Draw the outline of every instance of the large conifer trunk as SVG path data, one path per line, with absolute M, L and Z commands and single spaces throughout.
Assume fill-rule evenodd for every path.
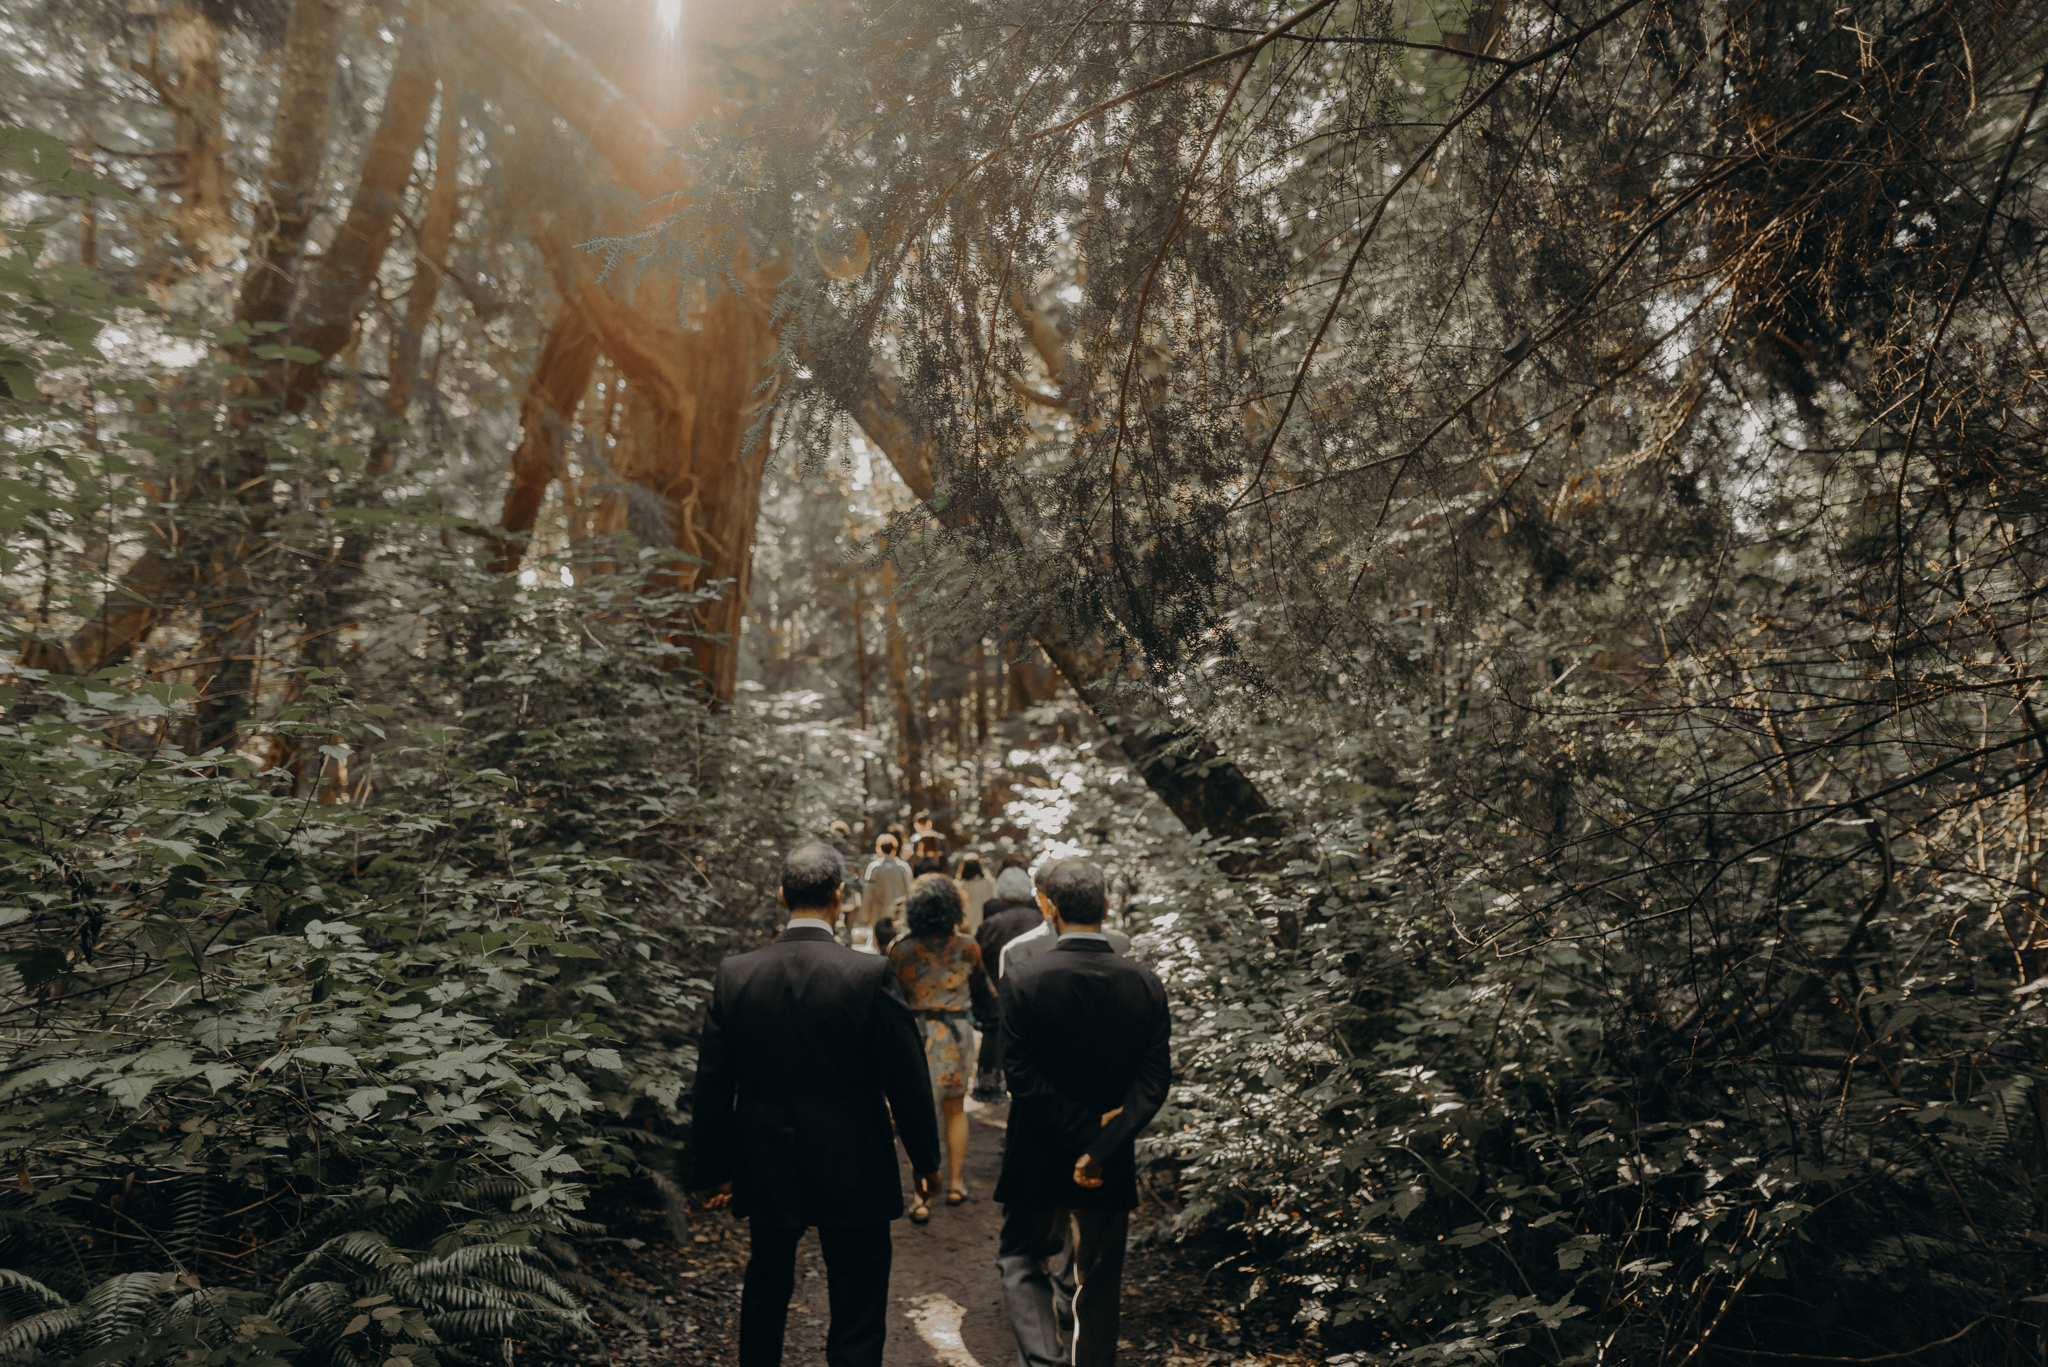
M 620 70 L 605 70 L 515 0 L 438 0 L 464 31 L 588 139 L 606 159 L 602 173 L 590 167 L 572 202 L 550 207 L 535 229 L 565 303 L 531 377 L 522 409 L 523 430 L 501 519 L 494 566 L 509 573 L 521 564 L 523 543 L 537 529 L 548 486 L 569 473 L 563 443 L 582 422 L 586 462 L 601 460 L 606 468 L 584 471 L 583 490 L 563 490 L 577 533 L 598 536 L 628 531 L 683 553 L 667 562 L 659 578 L 682 589 L 716 590 L 716 597 L 672 625 L 714 697 L 730 702 L 737 684 L 737 640 L 748 594 L 768 417 L 780 386 L 772 361 L 781 346 L 771 307 L 787 266 L 778 261 L 733 260 L 727 278 L 682 283 L 663 273 L 634 280 L 598 279 L 599 260 L 566 244 L 637 230 L 648 215 L 620 207 L 620 191 L 641 201 L 676 192 L 682 183 L 664 158 L 665 141 L 645 111 L 653 103 L 680 121 L 693 113 L 668 91 L 622 89 L 615 77 L 640 87 L 656 79 L 641 59 L 656 35 L 611 54 Z M 613 386 L 598 418 L 590 381 L 600 361 L 610 366 Z M 653 498 L 628 498 L 615 487 L 623 481 Z M 632 14 L 608 16 L 618 28 L 631 28 Z
M 612 463 L 616 475 L 658 496 L 666 513 L 670 544 L 699 563 L 673 559 L 665 576 L 681 588 L 717 589 L 718 597 L 694 611 L 688 624 L 696 665 L 719 700 L 730 702 L 737 684 L 737 641 L 748 594 L 762 472 L 767 453 L 767 412 L 780 386 L 771 365 L 780 343 L 768 308 L 781 271 L 770 267 L 751 271 L 755 285 L 743 297 L 728 286 L 684 301 L 672 282 L 649 278 L 638 282 L 629 299 L 590 284 L 579 292 L 577 303 L 594 322 L 605 353 L 624 379 L 625 432 Z M 627 530 L 627 501 L 614 493 L 599 506 L 593 529 L 598 534 Z
M 592 263 L 554 247 L 549 251 L 569 299 L 543 347 L 522 408 L 523 430 L 500 523 L 512 536 L 499 540 L 494 566 L 505 573 L 519 568 L 523 538 L 536 529 L 548 484 L 567 475 L 563 444 L 580 419 L 591 438 L 580 448 L 609 468 L 584 471 L 583 491 L 565 493 L 589 514 L 586 533 L 599 537 L 628 531 L 683 553 L 667 562 L 660 579 L 681 589 L 718 589 L 715 598 L 672 626 L 715 697 L 730 702 L 737 684 L 737 640 L 749 586 L 768 414 L 780 384 L 771 364 L 780 344 L 769 308 L 784 270 L 777 264 L 733 266 L 745 293 L 730 286 L 684 288 L 668 277 L 650 277 L 628 284 L 595 281 Z M 601 418 L 587 391 L 600 356 L 610 365 L 615 388 Z M 627 481 L 652 496 L 659 515 L 640 518 L 616 482 Z

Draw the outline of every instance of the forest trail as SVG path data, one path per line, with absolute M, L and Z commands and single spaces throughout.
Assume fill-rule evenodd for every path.
M 1012 1367 L 1017 1353 L 1001 1303 L 995 1262 L 1001 1210 L 991 1198 L 1001 1162 L 1006 1107 L 979 1107 L 970 1101 L 969 1203 L 957 1208 L 935 1207 L 927 1227 L 900 1220 L 892 1225 L 893 1257 L 885 1367 Z M 1138 1240 L 1126 1266 L 1118 1367 L 1315 1367 L 1323 1358 L 1285 1315 L 1246 1318 L 1210 1274 L 1215 1255 Z M 696 1236 L 681 1250 L 645 1249 L 633 1273 L 611 1270 L 624 1289 L 648 1295 L 648 1303 L 626 1323 L 608 1323 L 601 1329 L 613 1367 L 727 1367 L 735 1361 L 739 1287 L 748 1244 L 748 1224 L 719 1216 L 701 1220 Z M 798 1284 L 786 1330 L 784 1367 L 823 1367 L 828 1311 L 825 1270 L 814 1233 L 799 1248 Z M 911 1174 L 898 1155 L 900 1180 L 908 1194 Z
M 921 1227 L 905 1219 L 893 1224 L 894 1248 L 885 1367 L 1008 1367 L 1017 1354 L 1002 1305 L 995 1263 L 1001 1211 L 992 1198 L 1001 1164 L 1003 1108 L 971 1108 L 966 1182 L 973 1199 L 954 1209 L 935 1202 L 930 1223 Z M 814 1232 L 807 1235 L 799 1253 L 798 1290 L 791 1311 L 785 1350 L 785 1367 L 823 1367 L 827 1314 L 825 1270 Z M 904 1191 L 910 1192 L 910 1174 L 899 1153 Z

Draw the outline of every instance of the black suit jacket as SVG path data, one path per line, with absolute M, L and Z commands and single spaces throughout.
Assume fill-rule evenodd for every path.
M 775 1226 L 847 1225 L 893 1220 L 904 1210 L 891 1130 L 891 1112 L 915 1172 L 938 1171 L 942 1149 L 922 1039 L 888 959 L 843 948 L 823 929 L 797 928 L 761 950 L 728 958 L 720 965 L 701 1045 L 694 1097 L 695 1186 L 701 1189 L 732 1182 L 734 1214 Z
M 1037 928 L 1044 919 L 1035 900 L 1016 902 L 993 899 L 984 906 L 984 919 L 974 934 L 981 951 L 984 970 L 992 983 L 1000 983 L 1001 951 L 1010 941 Z
M 1003 1061 L 1012 1098 L 1002 1172 L 995 1196 L 998 1201 L 1038 1209 L 1133 1209 L 1137 1205 L 1135 1138 L 1164 1105 L 1170 1083 L 1170 1019 L 1163 987 L 1148 967 L 1114 953 L 1105 942 L 1069 940 L 1013 969 L 1000 993 Z M 1085 1151 L 1104 1168 L 1104 1185 L 1089 1190 L 1072 1182 L 1072 1168 Z M 1120 1105 L 1123 1113 L 1105 1127 L 1099 1117 Z

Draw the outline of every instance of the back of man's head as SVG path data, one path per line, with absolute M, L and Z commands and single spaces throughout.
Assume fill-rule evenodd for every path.
M 1030 876 L 1023 868 L 1010 867 L 1002 870 L 995 884 L 994 897 L 1008 901 L 1028 904 L 1032 899 L 1033 890 Z
M 792 910 L 827 908 L 844 882 L 844 862 L 839 852 L 831 846 L 820 842 L 811 842 L 789 851 L 783 859 L 781 869 L 781 893 L 785 905 Z
M 1038 881 L 1039 889 L 1053 905 L 1061 920 L 1071 925 L 1096 925 L 1102 921 L 1106 910 L 1106 883 L 1101 869 L 1089 860 L 1074 858 L 1056 861 L 1042 871 Z
M 890 856 L 895 854 L 899 846 L 896 836 L 885 833 L 878 837 L 875 843 L 875 848 L 879 855 Z
M 1017 851 L 1011 851 L 1002 855 L 998 865 L 999 871 L 1014 868 L 1023 869 L 1028 871 L 1031 861 L 1027 854 Z

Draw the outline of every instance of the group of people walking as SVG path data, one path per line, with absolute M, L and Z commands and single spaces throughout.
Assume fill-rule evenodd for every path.
M 896 872 L 870 865 L 858 911 L 872 927 L 900 915 L 899 935 L 880 953 L 861 953 L 839 942 L 848 875 L 841 852 L 821 842 L 793 849 L 783 860 L 780 895 L 791 916 L 777 942 L 720 964 L 703 1038 L 695 1096 L 696 1183 L 710 1205 L 750 1220 L 752 1245 L 741 1301 L 740 1367 L 779 1367 L 797 1245 L 805 1229 L 817 1227 L 829 1285 L 828 1367 L 879 1367 L 884 1341 L 893 1219 L 930 1220 L 933 1202 L 956 1206 L 972 1198 L 964 1179 L 969 1091 L 1008 1095 L 1010 1107 L 996 1200 L 1004 1207 L 996 1270 L 1023 1367 L 1110 1367 L 1115 1358 L 1122 1264 L 1130 1211 L 1137 1206 L 1135 1138 L 1167 1099 L 1170 1020 L 1160 980 L 1128 955 L 1129 939 L 1103 927 L 1108 891 L 1100 868 L 1080 858 L 1001 868 L 974 920 L 962 884 L 935 870 L 916 875 L 881 909 L 872 894 Z M 906 1207 L 893 1154 L 898 1139 L 912 1165 L 914 1191 Z M 878 866 L 896 853 L 878 846 Z

